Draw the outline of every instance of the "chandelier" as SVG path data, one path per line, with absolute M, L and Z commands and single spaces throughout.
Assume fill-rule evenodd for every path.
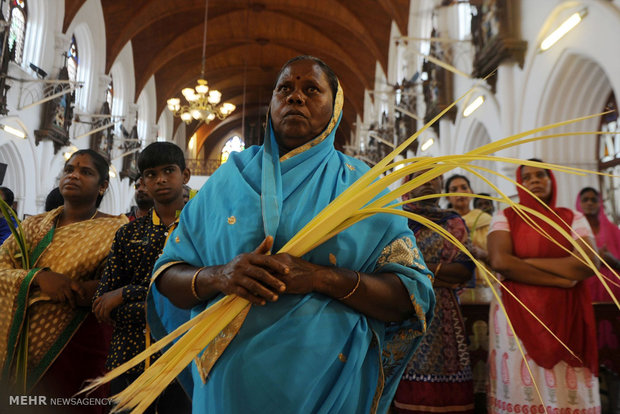
M 201 77 L 197 82 L 196 88 L 184 88 L 181 92 L 188 104 L 182 106 L 180 98 L 171 98 L 167 100 L 167 106 L 174 116 L 180 117 L 184 122 L 188 124 L 194 120 L 202 121 L 207 124 L 216 118 L 222 120 L 235 110 L 235 105 L 227 102 L 221 103 L 221 93 L 216 90 L 210 90 L 207 82 L 205 79 L 206 43 L 208 10 L 208 0 L 205 0 L 205 11 L 202 54 L 202 62 Z

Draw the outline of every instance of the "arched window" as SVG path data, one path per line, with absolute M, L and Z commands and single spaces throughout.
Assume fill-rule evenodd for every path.
M 6 20 L 10 20 L 10 27 L 8 43 L 8 50 L 14 50 L 14 53 L 11 58 L 18 64 L 22 64 L 25 39 L 27 16 L 27 8 L 25 0 L 11 0 L 5 3 L 4 3 L 2 12 Z
M 73 81 L 77 81 L 77 75 L 79 64 L 78 46 L 74 34 L 71 39 L 71 43 L 68 51 L 67 52 L 67 65 L 69 80 Z
M 458 33 L 459 39 L 464 39 L 468 38 L 471 34 L 471 22 L 472 14 L 478 10 L 467 2 L 457 2 L 458 26 Z
M 600 131 L 605 133 L 599 137 L 598 152 L 598 162 L 600 171 L 614 175 L 616 177 L 601 177 L 602 183 L 601 187 L 606 210 L 613 218 L 616 223 L 620 223 L 620 205 L 617 203 L 620 196 L 620 181 L 617 177 L 620 173 L 620 122 L 617 102 L 613 91 L 610 95 L 604 108 L 604 112 L 610 111 L 601 117 Z
M 221 154 L 221 164 L 225 163 L 229 157 L 232 152 L 239 152 L 245 150 L 245 145 L 243 140 L 237 135 L 235 135 L 228 140 L 222 149 Z

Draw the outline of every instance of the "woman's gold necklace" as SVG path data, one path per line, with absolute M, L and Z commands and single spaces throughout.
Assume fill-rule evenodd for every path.
M 61 221 L 61 219 L 64 215 L 64 210 L 57 216 L 56 221 L 57 226 Z M 83 221 L 86 221 L 91 220 L 95 218 L 98 212 L 97 208 L 94 213 L 89 219 Z
M 83 221 L 86 221 L 94 219 L 98 213 L 98 211 L 96 208 L 94 214 L 88 219 Z M 60 219 L 60 216 L 64 216 L 64 210 L 59 217 Z

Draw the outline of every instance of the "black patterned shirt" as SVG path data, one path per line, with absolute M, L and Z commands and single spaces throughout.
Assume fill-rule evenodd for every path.
M 110 316 L 115 322 L 114 331 L 105 367 L 110 370 L 127 361 L 145 349 L 146 341 L 146 329 L 145 304 L 152 271 L 155 263 L 162 251 L 168 236 L 178 221 L 169 226 L 163 225 L 153 207 L 149 213 L 123 226 L 117 232 L 104 271 L 93 300 L 108 292 L 122 287 L 122 295 L 123 303 L 114 309 Z M 127 371 L 127 373 L 137 373 L 143 370 L 143 363 Z

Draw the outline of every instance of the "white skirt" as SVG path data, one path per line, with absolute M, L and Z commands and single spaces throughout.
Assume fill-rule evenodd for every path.
M 488 413 L 514 413 L 537 414 L 544 413 L 555 414 L 596 414 L 601 412 L 598 378 L 586 367 L 572 367 L 562 360 L 551 369 L 546 369 L 537 365 L 527 354 L 527 350 L 523 347 L 532 375 L 531 376 L 516 343 L 517 339 L 507 323 L 507 317 L 494 298 L 490 304 L 489 327 L 489 387 L 487 394 Z M 536 390 L 536 385 L 541 393 L 542 401 Z

